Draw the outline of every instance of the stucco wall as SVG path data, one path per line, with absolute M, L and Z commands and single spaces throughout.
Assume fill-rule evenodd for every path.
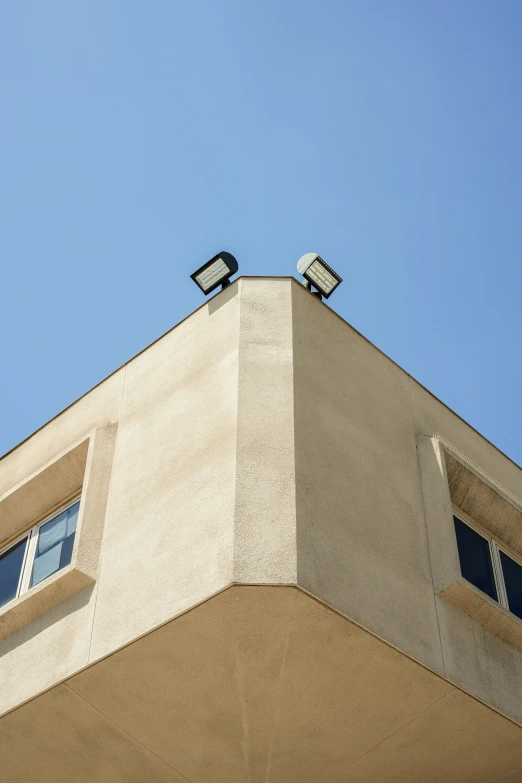
M 522 722 L 522 654 L 471 618 L 439 597 L 446 571 L 460 572 L 448 485 L 432 449 L 428 455 L 421 450 L 434 438 L 460 454 L 507 497 L 522 497 L 522 470 L 336 315 L 295 283 L 293 291 L 298 582 L 306 589 L 493 706 Z
M 288 280 L 242 279 L 241 283 L 240 314 L 239 376 L 236 502 L 235 510 L 234 581 L 257 583 L 296 583 L 296 524 L 293 395 L 293 365 L 291 287 Z
M 232 568 L 238 371 L 239 303 L 237 282 L 221 296 L 209 302 L 0 461 L 0 483 L 5 491 L 94 427 L 118 422 L 97 584 L 81 592 L 0 643 L 0 711 L 4 711 L 39 692 L 223 587 L 232 580 Z
M 17 632 L 0 641 L 0 711 L 4 711 L 38 693 L 87 664 L 97 588 L 97 584 L 72 597 Z M 53 459 L 57 455 L 96 427 L 109 425 L 118 421 L 123 388 L 124 370 L 120 370 L 54 419 L 0 461 L 0 485 L 2 494 Z
M 512 716 L 522 720 L 522 655 L 438 597 L 438 574 L 456 563 L 448 489 L 430 455 L 418 453 L 419 440 L 446 439 L 513 495 L 522 495 L 522 471 L 293 279 L 240 278 L 0 461 L 0 496 L 94 428 L 118 423 L 97 582 L 0 643 L 0 712 L 22 702 L 234 582 L 296 583 L 433 669 Z
M 92 637 L 90 660 L 96 659 L 214 593 L 232 580 L 232 568 L 237 412 L 239 320 L 238 282 L 234 284 L 220 297 L 209 302 L 127 365 L 124 391 L 113 468 Z
M 409 400 L 408 375 L 303 288 L 294 284 L 293 291 L 298 573 L 299 584 L 437 671 L 443 670 L 416 454 L 416 443 Z
M 485 474 L 492 485 L 522 497 L 522 471 L 412 379 L 412 410 L 417 431 L 419 464 L 424 496 L 424 510 L 428 533 L 438 622 L 442 648 L 445 676 L 498 709 L 522 722 L 522 655 L 519 649 L 504 641 L 462 610 L 443 600 L 439 594 L 460 572 L 454 529 L 450 494 L 445 470 L 444 445 L 474 466 L 479 473 Z

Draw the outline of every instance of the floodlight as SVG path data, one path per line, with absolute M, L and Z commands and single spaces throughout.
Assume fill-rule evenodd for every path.
M 327 299 L 342 281 L 342 279 L 317 253 L 307 253 L 301 257 L 297 263 L 297 269 L 299 273 L 303 275 L 308 282 L 308 287 L 310 291 L 312 285 L 319 290 L 319 294 Z
M 230 284 L 230 277 L 238 271 L 238 263 L 232 254 L 225 252 L 221 252 L 208 261 L 190 276 L 206 296 L 221 284 L 223 289 Z

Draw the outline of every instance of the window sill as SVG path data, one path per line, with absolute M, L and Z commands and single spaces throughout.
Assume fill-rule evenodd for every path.
M 522 652 L 522 621 L 495 601 L 487 596 L 466 580 L 461 577 L 439 593 L 440 598 L 461 610 L 492 633 Z
M 77 568 L 73 562 L 24 594 L 0 608 L 0 640 L 6 637 L 32 622 L 66 600 L 87 587 L 95 583 L 95 579 Z

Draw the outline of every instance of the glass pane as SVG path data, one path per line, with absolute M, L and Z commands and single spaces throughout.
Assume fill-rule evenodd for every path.
M 78 502 L 65 511 L 59 514 L 40 528 L 37 545 L 36 553 L 30 585 L 31 587 L 39 583 L 57 571 L 68 565 L 71 561 L 78 515 L 79 506 Z
M 0 557 L 0 606 L 2 606 L 16 597 L 17 590 L 27 541 L 27 537 L 2 555 Z
M 454 521 L 462 576 L 493 599 L 498 600 L 490 551 L 488 541 L 454 516 Z
M 522 619 L 522 566 L 500 550 L 500 556 L 510 611 Z

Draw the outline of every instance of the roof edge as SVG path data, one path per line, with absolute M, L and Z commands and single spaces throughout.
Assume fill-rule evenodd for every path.
M 85 392 L 10 449 L 0 456 L 0 462 L 19 448 L 26 442 L 95 389 L 124 368 L 131 362 L 174 330 L 223 292 L 223 288 L 213 297 L 204 301 L 199 307 L 192 311 L 150 343 L 139 351 Z M 323 301 L 319 300 L 322 305 L 349 327 L 366 342 L 397 367 L 454 415 L 476 433 L 499 453 L 522 472 L 522 467 L 487 438 L 478 430 L 439 398 L 406 370 L 360 332 L 351 324 Z M 290 280 L 301 287 L 300 282 L 293 276 L 283 276 L 241 275 L 231 282 L 231 286 L 237 284 L 241 279 L 258 280 Z M 230 287 L 227 287 L 226 291 L 230 291 Z M 317 297 L 313 298 L 318 301 Z

